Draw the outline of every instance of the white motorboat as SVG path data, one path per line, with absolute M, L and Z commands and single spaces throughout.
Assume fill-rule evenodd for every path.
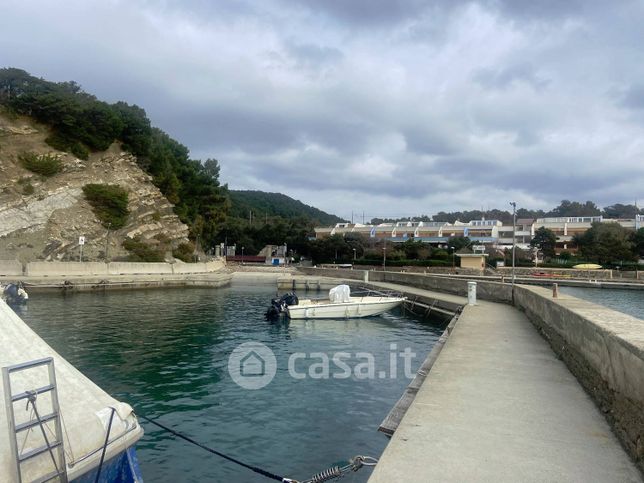
M 362 318 L 381 314 L 400 305 L 405 301 L 407 297 L 394 296 L 376 292 L 361 296 L 351 296 L 349 285 L 340 285 L 330 290 L 328 299 L 320 299 L 316 300 L 306 299 L 298 300 L 296 305 L 287 305 L 285 311 L 290 319 L 319 319 Z

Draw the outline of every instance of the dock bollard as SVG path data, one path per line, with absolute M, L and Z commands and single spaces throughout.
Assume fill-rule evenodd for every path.
M 365 282 L 369 282 L 369 271 L 367 270 L 365 270 L 363 276 L 363 281 Z
M 468 305 L 476 305 L 476 282 L 470 281 L 467 283 L 468 293 Z
M 553 298 L 558 298 L 558 285 L 559 284 L 555 283 L 553 285 Z

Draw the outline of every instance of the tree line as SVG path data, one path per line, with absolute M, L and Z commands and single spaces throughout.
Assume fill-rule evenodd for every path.
M 562 200 L 558 206 L 549 211 L 520 208 L 516 211 L 517 219 L 532 219 L 548 217 L 601 216 L 605 218 L 614 219 L 624 218 L 631 219 L 638 215 L 644 215 L 644 209 L 640 208 L 634 204 L 623 204 L 619 203 L 600 208 L 593 201 L 577 202 L 579 201 Z M 453 223 L 457 221 L 466 222 L 483 219 L 498 220 L 506 224 L 511 224 L 513 220 L 513 213 L 508 210 L 492 209 L 488 210 L 472 210 L 448 212 L 441 211 L 432 216 L 423 215 L 418 217 L 389 219 L 385 218 L 372 218 L 371 223 L 376 224 L 403 221 L 429 221 Z

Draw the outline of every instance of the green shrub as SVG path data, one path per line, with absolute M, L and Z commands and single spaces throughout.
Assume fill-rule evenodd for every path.
M 119 229 L 126 225 L 129 213 L 128 206 L 128 192 L 118 185 L 100 184 L 88 184 L 83 187 L 83 191 L 87 200 L 91 205 L 96 216 L 102 223 L 106 227 L 113 229 Z
M 84 144 L 57 131 L 46 138 L 45 141 L 48 145 L 60 151 L 70 152 L 78 158 L 80 159 L 87 160 L 91 151 L 87 148 Z
M 77 157 L 78 158 L 83 160 L 87 160 L 89 157 L 90 152 L 89 151 L 85 145 L 79 142 L 75 142 L 71 147 L 70 149 L 71 153 Z
M 155 211 L 152 215 L 152 217 L 153 221 L 157 221 L 157 222 L 161 220 L 161 215 L 159 211 Z
M 46 137 L 45 142 L 51 147 L 60 151 L 69 151 L 73 142 L 64 136 L 57 132 L 55 132 Z
M 449 257 L 449 253 L 445 250 L 441 249 L 437 249 L 437 250 L 432 251 L 431 255 L 432 259 L 439 260 L 447 260 Z
M 194 253 L 195 247 L 193 243 L 181 243 L 172 253 L 174 257 L 183 261 L 187 263 L 194 262 Z
M 32 195 L 33 194 L 35 190 L 34 186 L 30 183 L 28 183 L 23 186 L 23 194 L 26 196 Z
M 432 266 L 440 267 L 451 266 L 451 261 L 435 260 L 418 260 L 414 259 L 390 260 L 388 257 L 385 265 L 393 267 L 413 266 L 428 267 L 434 267 Z M 382 265 L 382 257 L 377 261 L 365 259 L 351 261 L 347 260 L 346 263 L 352 263 L 355 265 L 375 265 L 377 266 Z
M 164 262 L 164 254 L 161 248 L 150 245 L 141 240 L 138 236 L 135 238 L 126 238 L 121 245 L 129 252 L 128 260 L 135 262 Z
M 48 154 L 38 155 L 32 152 L 25 152 L 19 155 L 19 159 L 23 167 L 28 170 L 45 177 L 50 177 L 58 173 L 62 170 L 62 163 L 56 155 Z

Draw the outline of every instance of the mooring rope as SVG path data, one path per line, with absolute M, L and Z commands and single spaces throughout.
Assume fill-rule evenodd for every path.
M 213 454 L 243 467 L 268 478 L 285 483 L 301 483 L 297 480 L 283 477 L 253 465 L 248 464 L 218 451 L 203 444 L 186 435 L 179 432 L 157 421 L 142 415 L 137 415 L 152 424 L 172 434 L 177 437 L 197 446 Z M 364 466 L 375 466 L 377 459 L 366 456 L 356 456 L 346 465 L 342 467 L 334 466 L 315 475 L 311 478 L 303 481 L 302 483 L 320 483 L 339 478 L 351 471 L 357 471 Z
M 143 415 L 136 415 L 143 419 L 161 428 L 177 437 L 197 446 L 211 453 L 250 470 L 261 475 L 271 479 L 285 483 L 291 482 L 296 483 L 295 481 L 275 474 L 258 467 L 245 463 L 237 459 L 220 452 L 201 443 L 155 420 L 153 420 Z

